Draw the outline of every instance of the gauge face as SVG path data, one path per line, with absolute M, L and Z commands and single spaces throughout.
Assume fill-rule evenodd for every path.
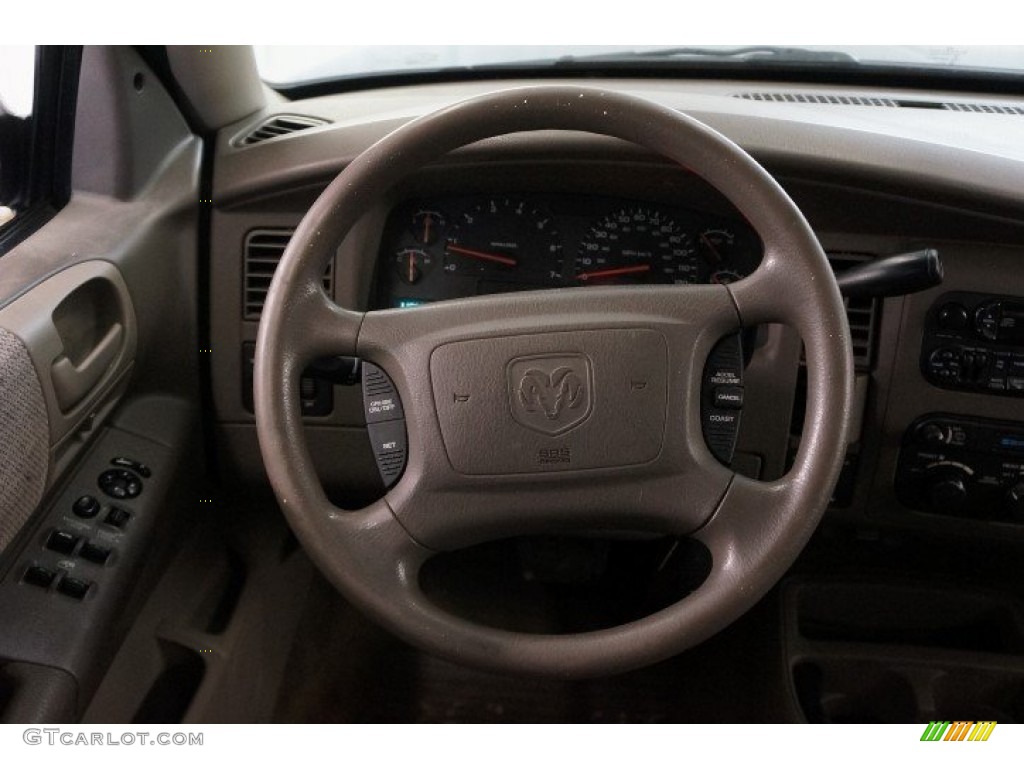
M 417 244 L 423 246 L 431 245 L 441 239 L 446 225 L 445 217 L 437 210 L 416 210 L 412 217 L 411 226 L 414 239 Z
M 433 259 L 430 253 L 421 249 L 405 248 L 398 251 L 395 258 L 396 271 L 399 277 L 403 282 L 411 285 L 420 281 L 425 273 L 429 272 L 433 264 Z
M 576 260 L 575 279 L 579 284 L 680 283 L 694 283 L 698 281 L 698 259 L 691 237 L 667 214 L 655 208 L 624 208 L 604 218 L 589 230 L 580 245 Z
M 445 252 L 445 271 L 452 274 L 481 275 L 499 279 L 521 280 L 551 284 L 560 282 L 562 278 L 562 247 L 558 232 L 553 227 L 551 217 L 522 201 L 510 198 L 492 198 L 463 213 L 450 226 Z
M 706 229 L 699 234 L 697 242 L 698 251 L 702 259 L 711 266 L 713 271 L 725 264 L 730 262 L 736 239 L 735 234 L 730 230 L 722 228 Z

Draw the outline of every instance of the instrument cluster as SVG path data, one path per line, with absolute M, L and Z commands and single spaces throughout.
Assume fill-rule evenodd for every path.
M 747 223 L 690 208 L 605 197 L 501 194 L 469 197 L 442 197 L 404 201 L 391 212 L 382 238 L 378 279 L 380 308 L 409 307 L 432 301 L 511 291 L 603 285 L 730 283 L 755 270 L 763 255 L 760 240 Z

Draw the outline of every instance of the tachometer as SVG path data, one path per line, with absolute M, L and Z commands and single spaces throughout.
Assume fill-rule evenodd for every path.
M 636 207 L 623 209 L 606 217 L 591 228 L 582 241 L 576 259 L 575 279 L 582 284 L 659 283 L 693 283 L 698 281 L 698 259 L 692 239 L 668 214 L 657 209 Z
M 449 273 L 485 276 L 494 279 L 546 284 L 558 283 L 562 278 L 562 247 L 559 235 L 552 225 L 551 217 L 521 200 L 509 198 L 492 198 L 461 214 L 451 225 L 445 251 L 445 271 Z

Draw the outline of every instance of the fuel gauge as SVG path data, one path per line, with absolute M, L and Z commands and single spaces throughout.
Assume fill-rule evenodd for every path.
M 397 274 L 402 281 L 410 285 L 419 282 L 423 275 L 430 270 L 433 265 L 433 258 L 429 253 L 420 249 L 406 248 L 398 251 L 395 258 Z

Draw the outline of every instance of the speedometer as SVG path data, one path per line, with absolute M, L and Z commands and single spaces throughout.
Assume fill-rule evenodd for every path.
M 698 281 L 698 258 L 692 238 L 666 212 L 651 208 L 634 207 L 622 209 L 607 216 L 592 227 L 586 234 L 580 245 L 576 260 L 575 279 L 582 284 L 665 283 L 694 283 Z

